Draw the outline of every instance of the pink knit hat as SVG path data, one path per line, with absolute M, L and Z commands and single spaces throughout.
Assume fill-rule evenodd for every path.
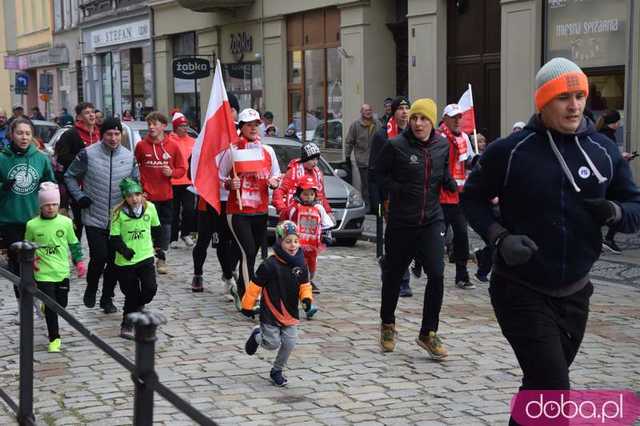
M 41 207 L 46 204 L 60 204 L 60 193 L 57 184 L 50 182 L 44 182 L 40 184 L 38 195 L 39 206 Z

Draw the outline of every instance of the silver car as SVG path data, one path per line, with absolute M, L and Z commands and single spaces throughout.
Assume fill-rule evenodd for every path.
M 334 170 L 324 158 L 320 157 L 318 166 L 324 175 L 325 194 L 336 218 L 337 223 L 335 228 L 331 231 L 338 244 L 345 245 L 355 245 L 363 231 L 363 225 L 366 211 L 365 206 L 359 191 L 343 180 L 338 175 L 338 171 Z M 261 141 L 274 149 L 282 173 L 286 172 L 289 161 L 300 157 L 301 151 L 301 144 L 289 139 L 270 137 L 264 137 Z M 278 221 L 278 216 L 274 207 L 269 205 L 269 235 L 273 235 L 274 229 Z

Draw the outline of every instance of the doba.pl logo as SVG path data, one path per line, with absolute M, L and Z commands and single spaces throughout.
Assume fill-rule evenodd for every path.
M 640 417 L 640 399 L 633 391 L 591 390 L 576 391 L 550 390 L 545 391 L 537 390 L 525 390 L 520 392 L 511 400 L 511 416 L 522 426 L 556 426 L 565 425 L 578 426 L 587 425 L 628 426 L 633 424 L 636 419 Z

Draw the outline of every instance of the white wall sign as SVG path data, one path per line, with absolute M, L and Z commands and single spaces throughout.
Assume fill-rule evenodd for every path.
M 97 48 L 150 39 L 150 25 L 148 19 L 134 22 L 95 30 L 90 33 L 90 39 L 93 48 Z

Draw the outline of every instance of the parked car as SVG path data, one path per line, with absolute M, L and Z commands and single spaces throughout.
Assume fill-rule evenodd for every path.
M 321 155 L 318 166 L 324 175 L 325 194 L 331 206 L 337 222 L 336 226 L 332 231 L 332 235 L 336 240 L 338 244 L 347 245 L 355 245 L 363 231 L 363 226 L 366 210 L 360 192 L 339 177 L 339 171 L 334 170 Z M 285 138 L 263 137 L 262 142 L 269 145 L 274 149 L 281 170 L 284 174 L 290 161 L 300 157 L 300 143 Z M 271 237 L 278 222 L 278 216 L 274 207 L 269 205 L 269 222 L 268 232 Z
M 325 146 L 325 122 L 320 122 L 315 128 L 312 141 L 319 146 L 324 146 L 329 149 L 342 149 L 343 142 L 342 137 L 342 119 L 332 119 L 327 121 L 327 130 L 328 128 L 326 144 Z
M 40 149 L 46 149 L 47 145 L 55 135 L 60 128 L 56 123 L 48 121 L 42 120 L 32 120 L 35 130 L 34 138 L 38 141 Z

